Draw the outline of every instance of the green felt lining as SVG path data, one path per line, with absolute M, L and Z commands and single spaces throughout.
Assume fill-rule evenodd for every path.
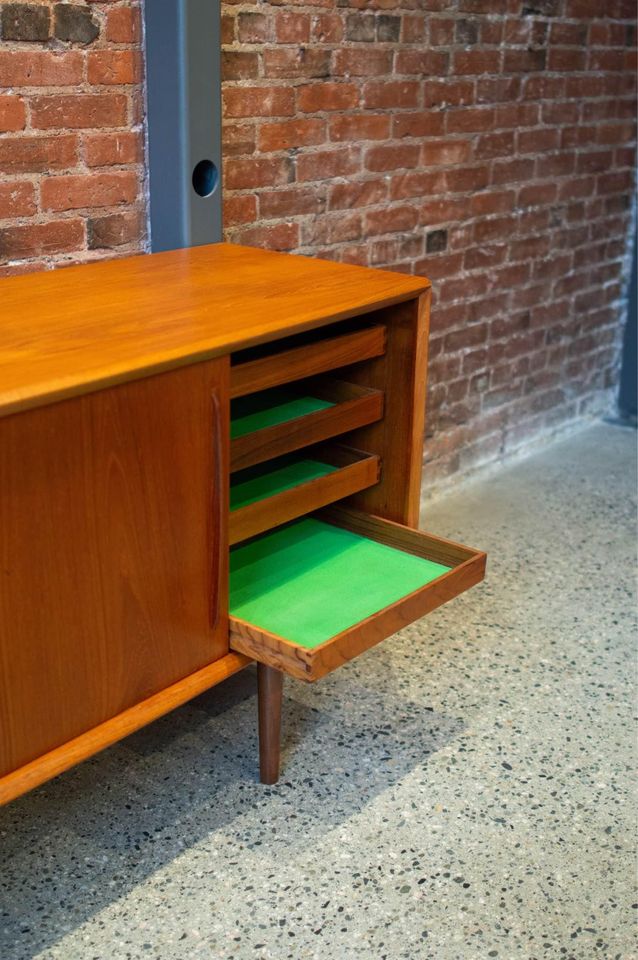
M 301 396 L 287 389 L 275 388 L 231 401 L 231 440 L 259 430 L 286 422 L 335 405 L 332 402 L 311 396 Z
M 311 650 L 344 630 L 388 606 L 447 572 L 448 567 L 407 553 L 313 518 L 305 518 L 260 536 L 230 551 L 230 614 Z
M 282 457 L 270 462 L 235 473 L 232 478 L 230 493 L 230 507 L 231 511 L 269 497 L 306 482 L 324 476 L 337 470 L 335 466 L 311 459 L 302 459 L 292 455 L 287 457 Z

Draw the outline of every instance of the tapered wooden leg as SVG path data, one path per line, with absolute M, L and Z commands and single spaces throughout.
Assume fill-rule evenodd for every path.
M 280 755 L 281 715 L 283 685 L 283 675 L 280 671 L 258 662 L 258 699 L 259 733 L 260 781 L 265 784 L 275 784 L 279 777 Z

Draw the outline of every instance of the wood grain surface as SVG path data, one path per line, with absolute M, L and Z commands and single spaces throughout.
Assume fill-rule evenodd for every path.
M 315 383 L 311 380 L 300 383 L 300 391 L 331 402 L 332 406 L 235 438 L 231 442 L 231 471 L 243 469 L 303 448 L 380 419 L 383 414 L 384 397 L 382 392 L 338 381 Z
M 228 678 L 251 663 L 253 659 L 237 653 L 228 653 L 209 665 L 165 688 L 86 732 L 0 778 L 0 805 L 5 804 L 127 736 L 144 726 Z
M 381 483 L 351 499 L 350 504 L 367 512 L 403 524 L 418 527 L 421 489 L 427 370 L 430 295 L 428 291 L 420 297 L 382 311 L 387 330 L 386 351 L 384 355 L 340 372 L 341 379 L 382 390 L 385 396 L 384 419 L 348 434 L 344 442 L 380 455 L 384 465 Z
M 430 285 L 427 279 L 225 244 L 217 244 L 72 267 L 0 280 L 0 415 L 193 362 L 364 313 L 371 309 L 413 298 Z
M 9 773 L 227 654 L 228 358 L 210 361 L 0 419 L 0 775 Z

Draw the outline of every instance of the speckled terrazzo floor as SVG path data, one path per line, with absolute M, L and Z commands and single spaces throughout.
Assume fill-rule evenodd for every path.
M 634 816 L 629 796 L 635 756 L 631 723 L 635 667 L 635 432 L 599 424 L 491 479 L 475 482 L 428 507 L 426 528 L 483 547 L 490 552 L 487 582 L 313 687 L 287 681 L 285 692 L 285 773 L 277 788 L 256 783 L 255 675 L 247 672 L 0 812 L 0 959 L 32 957 L 91 960 L 223 958 L 433 960 L 634 958 Z

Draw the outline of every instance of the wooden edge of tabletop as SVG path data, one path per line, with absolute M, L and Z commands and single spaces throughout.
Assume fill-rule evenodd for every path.
M 234 341 L 220 340 L 218 336 L 203 337 L 186 345 L 180 344 L 153 351 L 143 350 L 137 355 L 127 353 L 122 359 L 102 363 L 91 370 L 81 365 L 69 373 L 38 378 L 18 387 L 0 389 L 0 417 L 79 395 L 89 393 L 133 379 L 149 376 L 277 339 L 283 335 L 289 336 L 335 322 L 352 318 L 416 298 L 428 291 L 432 285 L 428 279 L 396 272 L 347 264 L 339 264 L 232 244 L 213 244 L 198 247 L 76 265 L 58 270 L 5 278 L 0 281 L 4 286 L 6 303 L 10 291 L 18 303 L 17 292 L 28 291 L 28 284 L 39 284 L 52 300 L 57 299 L 56 280 L 61 277 L 60 285 L 65 286 L 69 278 L 89 284 L 102 280 L 113 284 L 117 283 L 118 270 L 125 270 L 125 265 L 148 268 L 148 282 L 153 284 L 163 268 L 180 263 L 195 266 L 207 256 L 214 256 L 213 248 L 220 248 L 220 255 L 232 258 L 235 254 L 258 259 L 295 258 L 319 273 L 329 268 L 365 274 L 375 273 L 393 279 L 394 288 L 383 292 L 367 293 L 365 284 L 361 284 L 361 293 L 344 308 L 332 310 L 313 308 L 311 295 L 308 299 L 310 309 L 297 321 L 283 315 L 280 326 L 237 336 Z M 11 352 L 11 363 L 20 362 L 18 354 Z M 25 327 L 23 332 L 28 341 L 29 331 Z M 0 339 L 0 361 L 2 357 L 3 346 Z

